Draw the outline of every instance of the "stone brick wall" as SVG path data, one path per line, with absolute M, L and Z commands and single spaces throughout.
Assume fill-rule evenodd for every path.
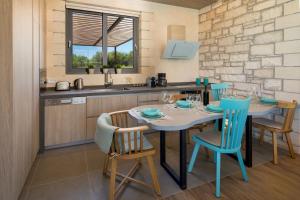
M 199 40 L 202 44 L 199 55 L 200 75 L 210 77 L 213 82 L 227 82 L 232 83 L 232 87 L 239 93 L 246 94 L 254 87 L 260 87 L 262 91 L 263 95 L 274 97 L 281 100 L 289 100 L 296 99 L 300 104 L 300 9 L 299 0 L 220 0 L 214 4 L 200 10 L 199 21 Z M 300 110 L 297 108 L 294 124 L 292 138 L 296 151 L 300 154 Z M 278 120 L 282 120 L 282 113 L 277 113 L 273 117 Z

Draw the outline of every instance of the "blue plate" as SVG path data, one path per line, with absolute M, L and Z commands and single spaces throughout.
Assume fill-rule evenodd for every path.
M 266 104 L 274 105 L 278 104 L 278 100 L 270 98 L 262 97 L 260 100 L 261 103 Z
M 159 109 L 155 108 L 146 108 L 142 110 L 142 115 L 146 117 L 160 117 L 161 115 L 161 111 Z
M 176 100 L 176 105 L 181 108 L 188 108 L 192 107 L 191 103 L 187 101 L 182 100 L 178 100 L 177 102 Z
M 162 117 L 164 115 L 161 113 L 155 116 L 149 116 L 142 113 L 142 116 L 146 118 L 153 119 L 158 119 Z
M 206 108 L 207 110 L 208 111 L 218 113 L 224 112 L 222 111 L 224 110 L 220 107 L 215 105 L 209 104 L 209 106 L 208 104 Z

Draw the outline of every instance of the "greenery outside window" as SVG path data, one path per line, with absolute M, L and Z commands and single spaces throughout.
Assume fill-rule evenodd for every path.
M 66 16 L 66 39 L 67 43 L 66 48 L 66 70 L 67 74 L 85 74 L 88 68 L 94 68 L 98 74 L 103 66 L 107 66 L 110 68 L 114 68 L 122 66 L 122 73 L 138 73 L 138 29 L 139 19 L 136 17 L 111 14 L 79 10 L 67 9 Z

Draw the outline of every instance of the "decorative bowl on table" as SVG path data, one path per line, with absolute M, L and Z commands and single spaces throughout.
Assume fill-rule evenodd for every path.
M 270 98 L 262 97 L 261 96 L 260 101 L 261 103 L 271 105 L 277 105 L 278 104 L 278 100 Z
M 223 111 L 223 109 L 219 106 L 211 104 L 209 104 L 208 106 L 207 104 L 206 110 L 210 112 L 218 113 L 222 113 Z
M 162 117 L 162 113 L 159 109 L 155 108 L 146 108 L 141 111 L 143 117 L 150 118 L 158 118 Z
M 191 108 L 192 106 L 191 102 L 190 102 L 183 100 L 178 100 L 177 102 L 176 100 L 176 105 L 181 108 Z

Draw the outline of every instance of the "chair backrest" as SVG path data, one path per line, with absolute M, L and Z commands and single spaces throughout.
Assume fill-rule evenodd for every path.
M 109 113 L 111 117 L 112 121 L 112 125 L 119 128 L 116 129 L 114 136 L 114 141 L 112 144 L 111 151 L 120 154 L 129 154 L 129 155 L 143 152 L 144 146 L 143 136 L 143 132 L 149 129 L 148 126 L 128 127 L 128 112 L 127 110 L 125 111 L 121 111 Z
M 241 144 L 242 137 L 248 113 L 251 98 L 243 99 L 238 99 L 224 98 L 223 100 L 222 98 L 220 105 L 223 109 L 223 118 L 222 129 L 221 142 L 220 147 L 223 149 L 229 150 L 233 150 L 239 148 L 240 148 Z
M 215 101 L 219 101 L 221 97 L 222 94 L 229 88 L 229 84 L 227 83 L 218 83 L 216 84 L 211 84 L 211 88 L 213 97 Z
M 297 101 L 293 100 L 292 102 L 283 101 L 279 101 L 278 103 L 278 107 L 283 109 L 287 109 L 287 110 L 284 121 L 283 126 L 283 131 L 287 131 L 287 132 L 292 130 L 292 126 L 294 118 L 294 116 L 297 106 Z

